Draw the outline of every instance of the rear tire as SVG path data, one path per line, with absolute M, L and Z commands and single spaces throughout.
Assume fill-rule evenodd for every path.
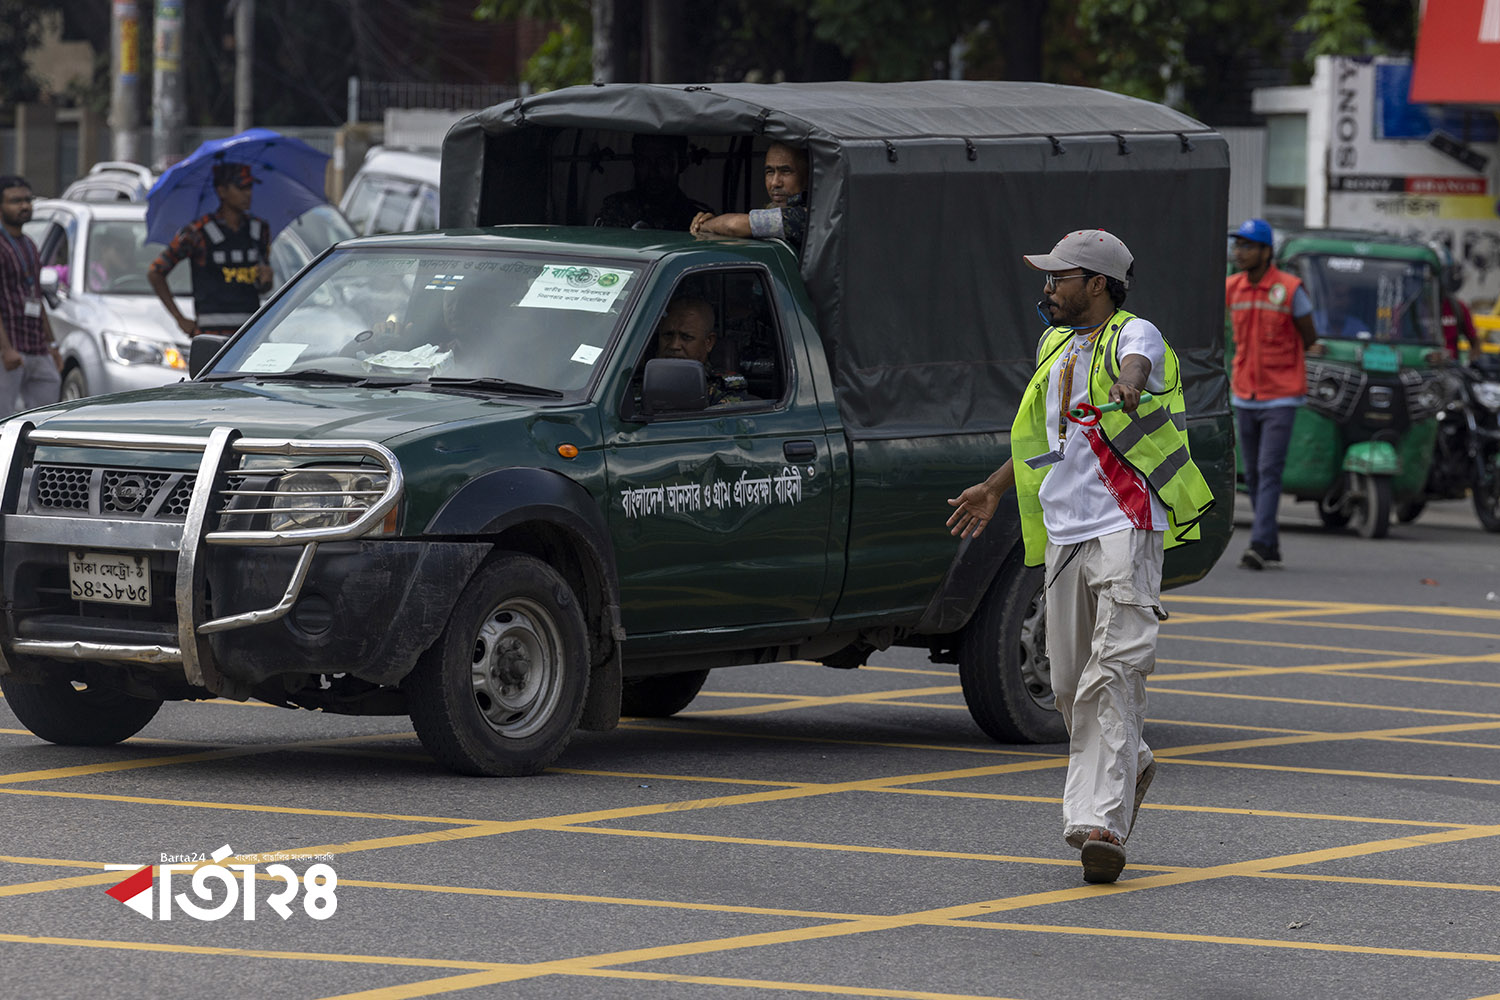
M 1025 568 L 1019 555 L 1011 557 L 1002 568 L 959 638 L 960 681 L 971 715 L 984 732 L 1000 743 L 1055 743 L 1067 740 L 1065 725 L 1055 703 L 1046 651 L 1044 573 L 1041 567 Z
M 688 706 L 695 698 L 708 678 L 709 670 L 704 670 L 623 679 L 621 715 L 647 718 L 661 718 L 670 717 Z
M 458 599 L 446 628 L 434 646 L 423 655 L 405 683 L 411 719 L 424 747 L 441 763 L 459 773 L 484 776 L 516 776 L 538 773 L 562 753 L 578 724 L 584 707 L 589 678 L 588 637 L 582 610 L 571 588 L 556 570 L 532 556 L 504 552 L 480 568 Z
M 150 722 L 163 703 L 162 699 L 140 699 L 109 688 L 97 686 L 77 688 L 67 679 L 52 679 L 30 684 L 5 675 L 0 682 L 8 706 L 20 722 L 41 739 L 63 746 L 106 746 L 116 744 L 137 734 Z
M 1472 502 L 1479 521 L 1487 532 L 1500 532 L 1500 467 L 1497 467 L 1497 456 L 1495 448 L 1491 447 L 1483 450 L 1480 474 L 1472 489 Z

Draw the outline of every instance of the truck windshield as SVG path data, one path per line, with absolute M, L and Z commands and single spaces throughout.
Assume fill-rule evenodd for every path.
M 422 252 L 392 248 L 351 248 L 335 252 L 294 285 L 242 335 L 207 374 L 220 377 L 237 374 L 287 374 L 314 369 L 338 375 L 385 378 L 491 379 L 566 392 L 584 387 L 613 336 L 638 275 L 638 267 L 484 251 Z
M 1299 255 L 1287 264 L 1289 270 L 1302 276 L 1313 306 L 1313 318 L 1318 335 L 1322 338 L 1441 343 L 1435 271 L 1425 262 L 1327 254 Z

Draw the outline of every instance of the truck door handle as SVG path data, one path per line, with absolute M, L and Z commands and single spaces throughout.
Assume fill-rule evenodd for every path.
M 784 443 L 783 450 L 787 460 L 795 462 L 808 461 L 814 459 L 817 453 L 815 443 L 810 440 L 792 440 Z

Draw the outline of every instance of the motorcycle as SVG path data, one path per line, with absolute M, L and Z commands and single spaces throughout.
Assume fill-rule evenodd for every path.
M 1480 354 L 1470 366 L 1455 366 L 1446 374 L 1446 403 L 1437 414 L 1438 429 L 1433 458 L 1423 496 L 1400 505 L 1397 514 L 1402 523 L 1416 520 L 1428 500 L 1471 498 L 1478 520 L 1487 532 L 1500 532 L 1500 356 Z

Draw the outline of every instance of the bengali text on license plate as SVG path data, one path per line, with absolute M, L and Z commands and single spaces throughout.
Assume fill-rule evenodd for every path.
M 71 594 L 74 600 L 147 606 L 151 605 L 150 568 L 149 559 L 143 555 L 135 555 L 71 551 L 69 555 L 69 577 Z

